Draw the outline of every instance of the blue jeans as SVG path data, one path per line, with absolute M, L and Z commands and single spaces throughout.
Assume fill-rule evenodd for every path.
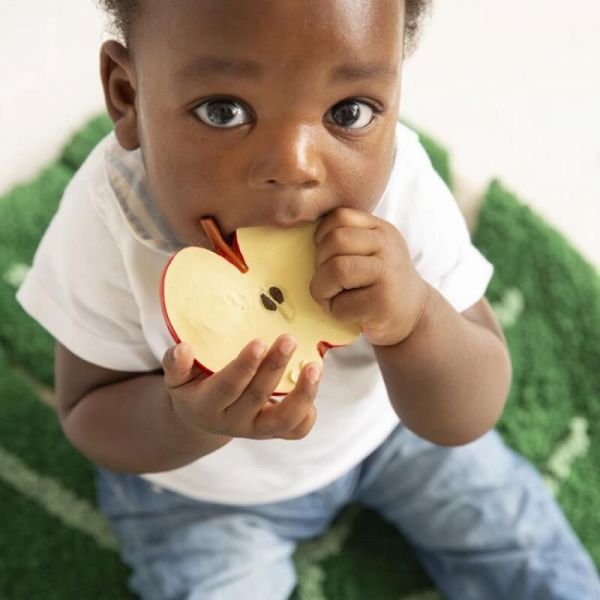
M 297 541 L 323 534 L 338 512 L 351 501 L 373 508 L 404 534 L 445 599 L 457 600 L 600 600 L 600 580 L 595 567 L 536 470 L 524 459 L 505 446 L 496 430 L 467 445 L 453 448 L 440 447 L 423 440 L 399 425 L 378 449 L 342 477 L 313 493 L 286 501 L 241 507 L 202 502 L 159 488 L 136 476 L 98 470 L 98 491 L 100 507 L 122 539 L 124 560 L 132 569 L 131 588 L 144 599 L 271 600 L 288 598 L 297 583 L 292 558 Z

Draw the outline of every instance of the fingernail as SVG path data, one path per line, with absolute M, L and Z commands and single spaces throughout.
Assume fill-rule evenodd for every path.
M 252 353 L 255 358 L 258 359 L 262 358 L 266 352 L 268 346 L 266 342 L 262 340 L 260 340 L 254 344 L 252 349 Z
M 286 355 L 288 355 L 292 353 L 296 346 L 296 341 L 292 338 L 287 337 L 282 340 L 280 347 L 280 350 Z
M 174 352 L 174 358 L 177 362 L 181 359 L 182 355 L 185 351 L 184 346 L 188 347 L 186 346 L 188 345 L 184 342 L 178 344 L 175 349 Z
M 313 363 L 307 367 L 307 377 L 312 384 L 316 383 L 319 379 L 321 372 L 321 370 L 319 366 Z

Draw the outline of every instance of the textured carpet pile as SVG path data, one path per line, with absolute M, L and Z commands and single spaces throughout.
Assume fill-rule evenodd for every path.
M 91 465 L 66 443 L 52 409 L 53 365 L 53 340 L 17 305 L 14 295 L 30 264 L 38 242 L 55 211 L 66 184 L 97 141 L 111 129 L 106 115 L 91 120 L 69 140 L 59 157 L 31 181 L 10 190 L 0 201 L 0 599 L 66 600 L 132 598 L 126 587 L 128 571 L 119 561 L 118 543 L 95 508 Z M 542 472 L 569 519 L 596 562 L 600 566 L 600 434 L 600 278 L 597 271 L 580 256 L 567 240 L 496 180 L 487 191 L 472 239 L 495 266 L 495 275 L 487 294 L 507 336 L 515 369 L 509 401 L 498 428 L 509 444 L 529 458 Z M 293 597 L 299 600 L 432 600 L 440 598 L 399 534 L 376 515 L 353 505 L 341 513 L 328 534 L 300 545 L 294 557 L 300 580 Z M 437 170 L 451 186 L 448 154 L 428 137 L 421 138 Z

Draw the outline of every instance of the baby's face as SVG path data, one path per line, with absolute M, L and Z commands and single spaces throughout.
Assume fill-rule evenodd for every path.
M 142 0 L 135 22 L 132 47 L 136 93 L 137 133 L 157 207 L 182 242 L 210 247 L 198 220 L 205 215 L 213 215 L 227 237 L 237 228 L 255 225 L 291 226 L 315 220 L 342 205 L 371 212 L 383 193 L 391 167 L 400 91 L 405 3 L 396 0 Z

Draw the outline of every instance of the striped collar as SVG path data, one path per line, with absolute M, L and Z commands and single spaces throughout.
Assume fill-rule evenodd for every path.
M 177 238 L 160 213 L 153 200 L 147 183 L 146 172 L 140 149 L 130 151 L 123 149 L 117 140 L 115 135 L 111 132 L 104 154 L 106 170 L 110 186 L 114 194 L 123 217 L 135 237 L 141 242 L 152 249 L 165 253 L 171 254 L 185 246 Z

